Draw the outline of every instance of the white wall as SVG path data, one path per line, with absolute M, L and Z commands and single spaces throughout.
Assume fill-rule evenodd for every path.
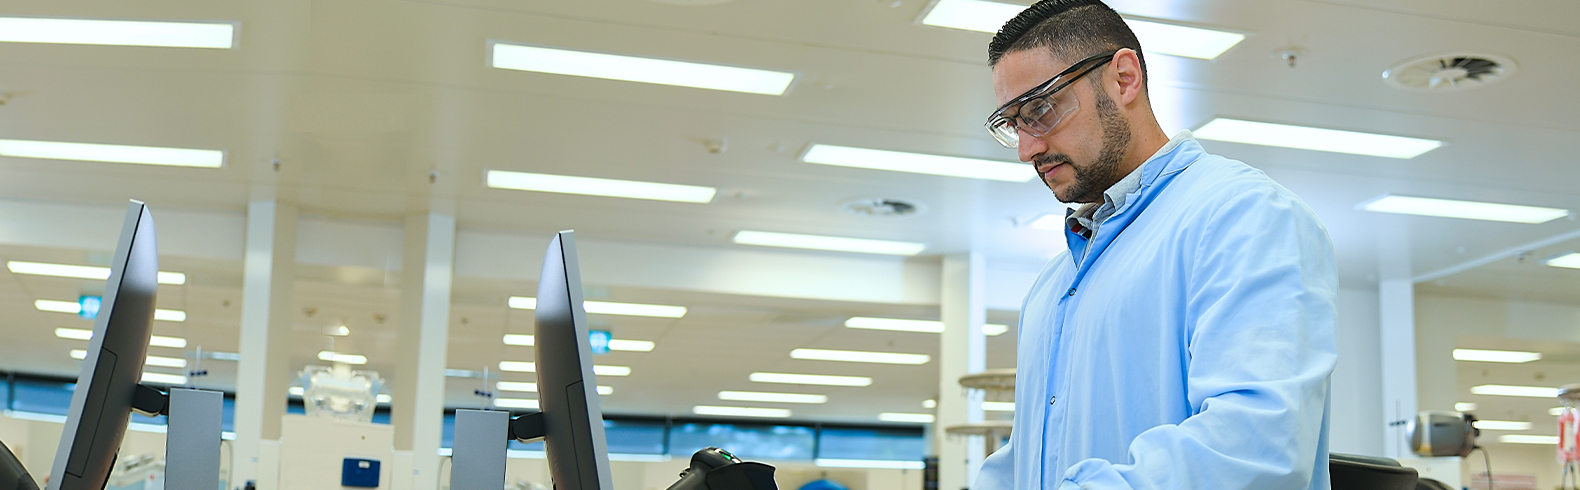
M 1340 289 L 1337 302 L 1336 335 L 1339 358 L 1332 377 L 1331 391 L 1330 452 L 1380 456 L 1383 452 L 1382 428 L 1385 424 L 1381 402 L 1381 387 L 1380 376 L 1381 362 L 1378 299 L 1376 290 Z

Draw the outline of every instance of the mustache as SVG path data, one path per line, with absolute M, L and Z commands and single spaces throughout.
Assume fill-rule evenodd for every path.
M 1067 155 L 1061 154 L 1053 154 L 1051 155 L 1044 155 L 1036 157 L 1033 161 L 1034 169 L 1039 173 L 1044 172 L 1047 168 L 1061 164 L 1068 164 L 1073 162 Z

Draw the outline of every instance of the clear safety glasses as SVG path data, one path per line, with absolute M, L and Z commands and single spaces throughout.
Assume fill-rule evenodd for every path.
M 1063 118 L 1078 107 L 1077 99 L 1073 93 L 1061 93 L 1063 89 L 1082 77 L 1109 62 L 1118 50 L 1092 56 L 1077 62 L 1051 79 L 1004 104 L 991 115 L 985 124 L 986 128 L 999 143 L 1007 148 L 1018 148 L 1019 132 L 1023 131 L 1035 137 L 1047 136 Z

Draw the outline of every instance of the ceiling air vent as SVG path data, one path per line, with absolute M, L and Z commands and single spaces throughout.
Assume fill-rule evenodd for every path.
M 1513 75 L 1517 69 L 1515 63 L 1507 57 L 1484 54 L 1453 53 L 1421 57 L 1397 63 L 1382 73 L 1387 83 L 1395 87 L 1408 90 L 1443 93 L 1470 90 L 1499 82 Z
M 842 212 L 860 216 L 883 217 L 897 217 L 915 214 L 922 210 L 921 205 L 913 202 L 898 199 L 886 198 L 857 198 L 841 202 L 838 206 Z

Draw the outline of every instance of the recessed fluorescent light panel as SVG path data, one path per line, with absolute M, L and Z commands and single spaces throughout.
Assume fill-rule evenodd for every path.
M 584 312 L 591 314 L 604 314 L 626 316 L 636 316 L 666 318 L 683 318 L 688 309 L 682 306 L 657 305 L 595 301 L 589 300 L 584 302 Z M 535 309 L 537 303 L 535 298 L 529 297 L 510 297 L 507 302 L 508 306 L 515 309 Z M 521 337 L 532 337 L 527 335 L 516 337 L 518 341 L 531 342 Z M 531 344 L 511 344 L 515 345 L 533 345 Z
M 155 309 L 154 319 L 157 321 L 184 322 L 186 319 L 185 311 L 177 310 Z
M 1479 202 L 1391 195 L 1384 196 L 1359 204 L 1358 208 L 1366 211 L 1440 217 L 1534 224 L 1543 223 L 1568 216 L 1570 211 L 1563 209 Z
M 618 339 L 611 339 L 608 344 L 608 348 L 613 351 L 648 352 L 652 351 L 656 346 L 655 342 L 649 341 Z
M 498 408 L 517 408 L 537 410 L 540 409 L 539 401 L 535 399 L 501 398 L 494 398 L 494 406 Z
M 880 413 L 878 417 L 880 421 L 893 422 L 922 423 L 934 423 L 936 418 L 933 414 L 917 413 L 887 413 Z
M 535 336 L 527 334 L 505 334 L 503 337 L 503 341 L 506 345 L 525 346 L 535 346 Z
M 500 391 L 533 392 L 537 392 L 537 384 L 532 382 L 516 382 L 500 381 L 496 383 L 496 389 Z
M 624 366 L 602 365 L 594 365 L 593 370 L 594 374 L 600 376 L 628 376 L 631 372 L 631 368 Z
M 802 157 L 803 162 L 827 165 L 967 178 L 1013 182 L 1029 182 L 1037 177 L 1032 165 L 1010 162 L 893 151 L 818 144 L 813 144 Z
M 174 385 L 186 384 L 187 378 L 182 375 L 175 375 L 158 373 L 144 372 L 141 378 L 141 382 Z
M 493 43 L 491 64 L 496 68 L 605 79 L 768 95 L 782 95 L 794 80 L 795 74 L 786 72 L 649 58 L 500 43 Z
M 930 409 L 935 409 L 937 406 L 937 401 L 934 399 L 927 399 L 922 402 L 923 408 Z
M 638 199 L 693 203 L 709 203 L 716 193 L 716 189 L 712 187 L 598 178 L 496 170 L 486 170 L 487 187 L 503 189 Z
M 176 358 L 160 356 L 156 356 L 148 355 L 145 361 L 145 365 L 160 367 L 179 368 L 185 368 L 187 364 L 186 360 L 182 358 Z
M 1529 430 L 1532 426 L 1532 422 L 1514 421 L 1484 420 L 1477 420 L 1472 424 L 1476 429 L 1487 430 L 1514 431 L 1518 431 Z
M 1494 385 L 1480 385 L 1471 388 L 1471 393 L 1479 395 L 1504 396 L 1532 397 L 1539 398 L 1555 398 L 1558 394 L 1558 388 L 1526 386 Z
M 719 406 L 711 406 L 699 405 L 694 407 L 693 412 L 699 415 L 733 416 L 748 417 L 779 418 L 785 418 L 791 416 L 791 411 L 786 409 L 743 407 Z
M 610 386 L 598 385 L 600 386 L 596 386 L 596 392 L 600 395 L 612 395 L 614 389 Z
M 1503 443 L 1520 444 L 1553 445 L 1557 445 L 1559 441 L 1559 436 L 1532 435 L 1518 434 L 1509 434 L 1499 436 L 1499 442 Z
M 798 374 L 756 372 L 749 374 L 749 380 L 753 382 L 772 383 L 862 387 L 871 385 L 872 381 L 870 377 L 843 376 L 833 375 L 820 375 Z
M 1547 266 L 1565 268 L 1580 269 L 1580 252 L 1569 252 L 1569 253 L 1546 259 L 1542 263 Z
M 76 314 L 81 311 L 81 305 L 75 302 L 48 300 L 35 300 L 35 308 L 41 311 Z M 184 311 L 177 310 L 155 309 L 154 320 L 160 321 L 183 322 L 186 318 Z
M 7 267 L 12 273 L 19 274 L 38 275 L 99 280 L 106 280 L 109 276 L 111 271 L 109 267 L 86 266 L 18 261 L 7 261 Z M 156 274 L 158 284 L 180 285 L 185 283 L 185 274 L 178 272 L 169 272 L 161 271 Z
M 23 140 L 0 139 L 0 156 L 28 158 L 102 162 L 191 167 L 218 168 L 223 166 L 225 154 L 220 150 L 172 148 Z
M 149 345 L 155 347 L 185 348 L 187 343 L 185 338 L 151 335 Z M 75 340 L 90 340 L 92 336 L 92 330 L 65 328 L 55 328 L 55 335 L 60 338 Z
M 102 45 L 228 49 L 233 47 L 235 24 L 224 23 L 167 22 L 12 17 L 0 17 L 0 42 Z
M 1015 411 L 1015 406 L 1014 402 L 993 402 L 983 401 L 981 407 L 984 411 L 990 411 L 1011 412 Z
M 1469 402 L 1457 402 L 1454 407 L 1455 411 L 1462 412 L 1471 412 L 1477 410 L 1477 404 Z
M 367 360 L 365 356 L 359 355 L 338 353 L 330 351 L 322 351 L 318 354 L 318 358 L 325 361 L 334 362 L 357 365 L 365 364 Z
M 1214 59 L 1243 40 L 1246 36 L 1240 33 L 1192 27 L 1126 16 L 1125 20 L 1138 39 L 1144 52 L 1202 59 Z M 1026 6 L 979 0 L 939 0 L 923 18 L 922 23 L 928 25 L 990 33 L 995 33 L 1009 20 L 1026 8 Z
M 1008 332 L 1009 326 L 1002 324 L 985 324 L 983 327 L 983 332 L 985 336 L 997 336 Z
M 1195 138 L 1257 145 L 1374 156 L 1399 159 L 1410 159 L 1442 146 L 1442 141 L 1348 131 L 1250 121 L 1224 118 L 1217 118 L 1192 132 Z
M 825 404 L 828 400 L 827 395 L 762 392 L 730 391 L 721 391 L 718 395 L 719 400 L 782 403 Z
M 930 356 L 925 354 L 912 354 L 877 352 L 834 350 L 800 348 L 792 350 L 791 356 L 794 359 L 852 362 L 916 365 L 928 363 Z
M 535 372 L 535 362 L 502 361 L 498 364 L 501 371 L 512 372 Z
M 1542 358 L 1541 353 L 1531 352 L 1490 350 L 1467 349 L 1453 349 L 1453 359 L 1462 361 L 1513 363 L 1523 363 L 1535 361 Z
M 343 325 L 338 326 L 332 327 L 326 330 L 326 334 L 332 336 L 342 337 L 347 336 L 351 333 L 348 327 Z
M 911 256 L 917 254 L 925 249 L 926 245 L 921 243 L 868 239 L 814 235 L 797 234 L 743 230 L 734 235 L 733 242 L 738 244 L 819 250 Z

